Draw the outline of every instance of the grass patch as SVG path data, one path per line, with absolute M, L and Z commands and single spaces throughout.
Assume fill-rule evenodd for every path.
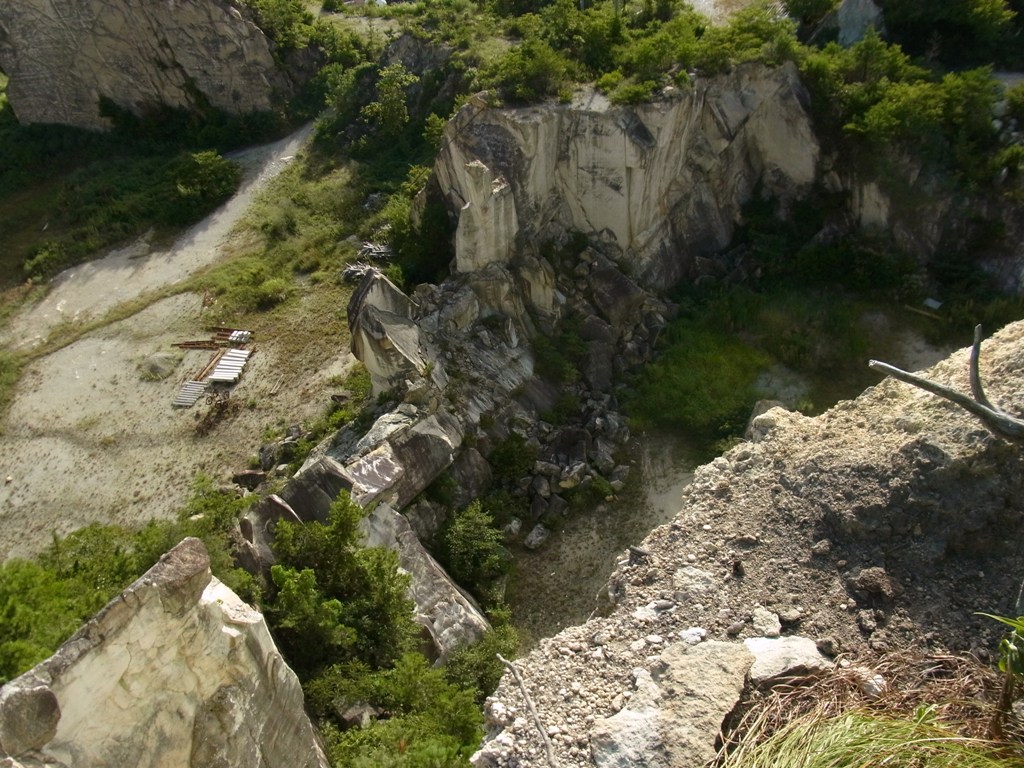
M 1005 756 L 1005 746 L 980 739 L 963 736 L 936 721 L 930 709 L 923 709 L 912 718 L 898 718 L 867 710 L 857 710 L 826 718 L 810 715 L 789 724 L 763 741 L 748 747 L 744 745 L 722 762 L 720 768 L 856 768 L 881 765 L 899 768 L 1019 768 L 1022 764 L 1021 758 Z
M 1000 675 L 971 655 L 927 655 L 915 649 L 903 649 L 865 659 L 796 686 L 779 686 L 766 693 L 749 692 L 739 706 L 744 714 L 725 725 L 726 744 L 712 768 L 867 768 L 871 766 L 895 766 L 899 768 L 949 768 L 969 765 L 973 768 L 1018 768 L 1024 764 L 1021 743 L 993 742 L 987 736 L 999 689 Z M 879 675 L 888 685 L 870 699 L 863 689 L 864 674 Z
M 26 200 L 30 208 L 37 207 L 36 216 L 45 211 L 47 238 L 24 254 L 23 274 L 39 280 L 52 276 L 61 270 L 87 259 L 103 249 L 139 236 L 153 227 L 160 234 L 166 234 L 199 220 L 225 200 L 235 191 L 240 179 L 239 167 L 213 152 L 183 152 L 172 155 L 121 156 L 91 163 L 65 177 L 61 182 L 54 199 L 52 185 L 44 185 Z M 44 209 L 40 204 L 40 194 L 46 194 L 50 202 Z
M 769 364 L 770 358 L 764 353 L 732 337 L 684 320 L 670 325 L 664 335 L 669 344 L 660 357 L 645 368 L 629 397 L 630 412 L 643 423 L 671 426 L 701 433 L 730 432 L 742 427 L 757 397 L 754 387 L 757 374 Z

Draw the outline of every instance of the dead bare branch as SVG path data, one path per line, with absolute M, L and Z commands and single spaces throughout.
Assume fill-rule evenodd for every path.
M 537 729 L 545 746 L 548 764 L 552 768 L 557 768 L 557 763 L 554 755 L 553 748 L 545 728 L 537 712 L 517 667 L 510 661 L 505 658 L 500 654 L 497 655 L 498 660 L 511 672 L 519 686 L 529 711 L 533 719 Z
M 1024 420 L 1018 419 L 991 403 L 985 394 L 981 381 L 979 370 L 980 349 L 982 337 L 982 328 L 979 324 L 975 329 L 974 340 L 970 361 L 970 381 L 973 398 L 936 382 L 876 360 L 869 361 L 869 367 L 953 402 L 981 420 L 988 430 L 998 436 L 1011 441 L 1024 443 Z

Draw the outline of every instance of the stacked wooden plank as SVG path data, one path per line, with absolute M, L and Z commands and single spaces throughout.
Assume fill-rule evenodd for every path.
M 243 369 L 252 353 L 249 349 L 230 349 L 225 351 L 208 377 L 209 381 L 215 383 L 235 383 L 240 377 Z
M 214 327 L 212 339 L 180 342 L 173 346 L 189 349 L 213 349 L 215 353 L 201 371 L 183 384 L 172 404 L 177 407 L 192 407 L 209 389 L 211 384 L 232 384 L 238 381 L 245 366 L 254 351 L 240 348 L 249 342 L 252 336 L 252 331 L 220 327 Z
M 192 407 L 207 390 L 209 386 L 209 381 L 199 381 L 191 380 L 184 383 L 175 399 L 171 404 L 175 407 Z

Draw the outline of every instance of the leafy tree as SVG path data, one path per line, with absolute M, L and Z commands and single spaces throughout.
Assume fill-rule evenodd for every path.
M 899 141 L 919 141 L 934 144 L 941 125 L 942 115 L 941 90 L 936 84 L 928 82 L 901 82 L 890 85 L 879 100 L 847 125 L 847 129 L 865 136 L 872 141 L 884 145 Z
M 400 61 L 380 70 L 376 88 L 377 99 L 363 107 L 360 112 L 361 119 L 375 128 L 381 140 L 394 139 L 401 135 L 409 121 L 406 89 L 419 81 L 418 76 L 408 72 Z
M 803 75 L 813 95 L 812 106 L 823 127 L 835 131 L 854 120 L 880 101 L 892 84 L 921 82 L 930 78 L 927 71 L 912 64 L 909 58 L 899 47 L 885 43 L 874 29 L 869 29 L 864 38 L 849 48 L 844 48 L 833 42 L 820 51 L 810 50 L 801 63 Z
M 309 568 L 299 571 L 276 564 L 271 570 L 272 580 L 277 590 L 275 598 L 267 607 L 267 617 L 274 629 L 275 635 L 285 655 L 296 669 L 302 671 L 320 669 L 324 664 L 349 655 L 355 642 L 355 630 L 342 624 L 344 610 L 340 601 L 325 597 L 319 587 L 315 572 Z
M 310 612 L 319 602 L 332 623 L 347 628 L 327 648 L 311 654 L 304 650 L 302 664 L 309 673 L 328 664 L 358 659 L 374 668 L 382 668 L 392 663 L 409 647 L 416 630 L 411 622 L 412 606 L 407 597 L 408 575 L 398 572 L 397 554 L 388 550 L 362 548 L 358 525 L 363 511 L 344 493 L 332 506 L 327 523 L 296 524 L 283 521 L 276 525 L 274 550 L 278 560 L 282 580 L 277 593 L 267 604 L 273 628 L 285 626 L 293 649 L 307 649 L 322 643 L 326 627 L 310 621 Z M 292 592 L 284 595 L 282 584 L 287 584 Z
M 178 157 L 173 177 L 173 190 L 162 218 L 169 224 L 186 224 L 200 218 L 230 197 L 238 187 L 241 174 L 239 167 L 212 150 L 195 153 L 186 153 Z
M 503 99 L 513 103 L 535 103 L 558 95 L 567 84 L 570 76 L 570 63 L 543 39 L 529 38 L 494 62 L 484 77 L 486 84 L 497 89 Z
M 883 4 L 886 27 L 892 39 L 912 56 L 937 60 L 949 65 L 962 65 L 970 63 L 985 63 L 999 56 L 998 46 L 1015 15 L 1005 0 L 932 0 L 924 4 L 918 0 L 886 0 Z
M 298 49 L 306 46 L 312 31 L 313 18 L 301 0 L 244 0 L 255 11 L 260 28 L 282 49 Z
M 357 701 L 370 702 L 384 713 L 368 727 L 341 732 L 325 728 L 328 751 L 335 765 L 356 766 L 400 766 L 404 768 L 445 768 L 467 764 L 467 758 L 475 749 L 482 735 L 480 712 L 475 703 L 472 690 L 461 689 L 447 681 L 443 670 L 432 667 L 421 654 L 406 654 L 399 658 L 391 669 L 353 679 L 352 668 L 333 668 L 311 687 L 314 701 L 330 690 L 347 692 L 342 698 L 333 698 L 337 706 Z
M 502 532 L 494 527 L 492 517 L 483 511 L 480 500 L 474 500 L 469 506 L 451 516 L 440 533 L 439 558 L 456 581 L 462 585 L 477 593 L 490 582 L 508 572 L 511 565 L 510 555 L 502 544 Z
M 491 613 L 492 628 L 480 641 L 453 654 L 443 669 L 448 681 L 462 689 L 475 691 L 477 703 L 482 705 L 485 698 L 496 690 L 505 669 L 497 657 L 499 653 L 506 657 L 513 657 L 518 653 L 520 640 L 515 627 L 508 621 L 502 621 L 500 616 Z
M 797 58 L 798 47 L 795 22 L 787 17 L 782 16 L 767 4 L 755 4 L 734 13 L 728 24 L 721 26 L 712 26 L 705 30 L 696 48 L 695 66 L 707 75 L 726 71 L 739 64 L 748 61 L 761 61 L 773 66 L 789 59 Z
M 784 0 L 787 13 L 804 25 L 813 25 L 821 20 L 839 4 L 838 0 Z

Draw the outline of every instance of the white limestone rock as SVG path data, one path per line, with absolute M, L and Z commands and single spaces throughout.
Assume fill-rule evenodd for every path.
M 710 641 L 695 647 L 674 643 L 660 655 L 651 672 L 641 670 L 636 676 L 636 689 L 625 708 L 614 715 L 594 723 L 590 740 L 593 763 L 600 768 L 668 768 L 672 766 L 706 765 L 715 755 L 714 741 L 707 736 L 719 730 L 724 719 L 735 706 L 743 689 L 745 676 L 754 658 L 739 644 Z
M 838 38 L 840 45 L 849 46 L 863 39 L 868 29 L 872 28 L 881 29 L 883 25 L 883 11 L 873 0 L 843 0 L 837 10 Z
M 13 110 L 21 123 L 59 123 L 94 130 L 110 129 L 111 121 L 100 114 L 100 97 L 107 97 L 123 109 L 136 113 L 159 106 L 189 110 L 197 107 L 197 97 L 226 112 L 236 114 L 272 109 L 275 98 L 293 93 L 295 86 L 273 58 L 273 44 L 237 4 L 224 0 L 197 2 L 136 2 L 132 0 L 5 0 L 0 6 L 0 68 L 10 77 L 8 96 Z
M 819 150 L 805 106 L 807 98 L 795 68 L 788 64 L 772 70 L 759 65 L 743 65 L 727 75 L 697 80 L 692 88 L 664 100 L 633 107 L 614 107 L 601 98 L 564 106 L 551 104 L 517 109 L 491 109 L 482 98 L 472 99 L 450 123 L 434 168 L 451 210 L 459 212 L 456 246 L 458 273 L 472 272 L 489 265 L 506 263 L 518 239 L 541 241 L 570 230 L 597 234 L 617 247 L 634 268 L 641 286 L 659 288 L 675 284 L 691 267 L 695 257 L 713 254 L 730 242 L 741 207 L 759 187 L 785 203 L 805 192 L 816 179 Z
M 117 765 L 144 768 L 168 768 L 246 765 L 262 768 L 327 768 L 328 763 L 304 709 L 300 682 L 281 657 L 261 615 L 210 574 L 208 555 L 199 539 L 186 539 L 97 614 L 49 659 L 7 684 L 0 693 L 3 749 L 17 757 L 28 749 L 39 763 L 84 766 Z M 34 729 L 27 720 L 33 712 L 39 718 Z M 7 726 L 20 720 L 16 734 Z
M 817 674 L 833 667 L 832 662 L 820 653 L 814 641 L 806 637 L 789 636 L 785 637 L 755 637 L 747 639 L 743 642 L 755 659 L 750 670 L 750 680 L 756 687 L 778 678 L 799 677 Z

